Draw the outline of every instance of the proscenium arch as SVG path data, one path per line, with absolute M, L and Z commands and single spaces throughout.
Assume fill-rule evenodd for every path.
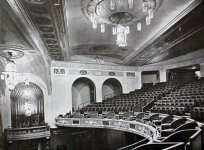
M 44 95 L 42 90 L 39 86 L 32 82 L 29 82 L 29 84 L 25 84 L 25 82 L 21 82 L 16 85 L 10 96 L 11 100 L 11 115 L 12 127 L 14 128 L 18 128 L 34 126 L 38 126 L 43 124 L 44 122 Z
M 72 87 L 72 108 L 73 110 L 77 110 L 80 105 L 82 104 L 87 105 L 87 104 L 96 102 L 96 88 L 94 82 L 90 79 L 86 77 L 82 77 L 78 78 L 73 82 Z
M 103 82 L 102 87 L 102 95 L 103 99 L 105 99 L 109 97 L 111 97 L 115 95 L 123 93 L 122 85 L 120 81 L 114 78 L 111 78 L 107 79 Z

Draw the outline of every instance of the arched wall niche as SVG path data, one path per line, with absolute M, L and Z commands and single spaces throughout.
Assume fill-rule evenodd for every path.
M 102 89 L 102 95 L 103 99 L 110 98 L 108 97 L 113 97 L 114 95 L 123 93 L 122 85 L 121 85 L 120 81 L 114 78 L 110 78 L 108 79 L 103 82 Z
M 79 105 L 84 103 L 87 104 L 92 103 L 96 101 L 96 88 L 94 82 L 90 79 L 86 77 L 82 77 L 78 78 L 73 82 L 72 87 L 72 106 L 73 110 L 79 109 L 78 108 Z
M 18 84 L 17 84 L 14 89 L 11 93 L 10 97 L 11 99 L 11 114 L 12 128 L 21 128 L 34 126 L 38 126 L 43 124 L 44 120 L 44 96 L 42 91 L 39 86 L 38 87 L 35 83 L 29 82 L 29 84 L 24 83 L 26 82 L 22 82 Z
M 52 103 L 50 101 L 50 96 L 48 94 L 48 90 L 46 85 L 44 81 L 40 78 L 39 77 L 29 73 L 19 73 L 19 77 L 20 76 L 17 83 L 15 84 L 18 85 L 20 83 L 24 83 L 27 78 L 28 80 L 28 81 L 33 83 L 37 85 L 42 91 L 44 98 L 44 121 L 47 123 L 52 124 L 53 121 L 52 120 L 50 117 L 52 114 Z M 11 92 L 6 86 L 5 91 L 5 96 L 2 102 L 2 107 L 2 111 L 3 127 L 4 129 L 12 126 L 11 119 L 11 101 L 10 94 L 11 96 Z M 4 119 L 5 118 L 7 119 Z

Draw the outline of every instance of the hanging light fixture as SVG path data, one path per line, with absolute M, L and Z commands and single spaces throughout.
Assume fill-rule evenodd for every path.
M 1 76 L 1 80 L 5 80 L 5 83 L 9 90 L 14 90 L 16 83 L 17 85 L 18 79 L 18 74 L 16 69 L 16 65 L 12 59 L 11 61 L 12 56 L 12 52 L 8 52 L 8 56 L 10 57 L 6 58 L 6 61 L 5 72 L 2 72 Z
M 115 30 L 115 34 L 117 35 L 117 39 L 116 40 L 117 44 L 121 47 L 123 47 L 127 46 L 127 34 L 129 34 L 129 26 L 125 26 L 127 27 L 121 25 L 117 25 L 114 30 Z
M 101 33 L 104 33 L 106 29 L 106 25 L 111 26 L 112 26 L 112 32 L 116 37 L 116 41 L 118 46 L 122 47 L 127 46 L 127 36 L 130 32 L 129 25 L 132 24 L 136 24 L 137 31 L 142 31 L 142 26 L 143 18 L 145 21 L 147 26 L 151 24 L 151 20 L 153 19 L 154 15 L 154 13 L 160 5 L 161 4 L 161 0 L 82 0 L 82 5 L 87 8 L 83 10 L 85 15 L 87 15 L 90 20 L 91 20 L 93 28 L 97 30 L 97 25 L 100 25 L 100 29 Z

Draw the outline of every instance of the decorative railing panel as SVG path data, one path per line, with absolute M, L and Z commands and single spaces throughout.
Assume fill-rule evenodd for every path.
M 49 138 L 50 136 L 50 130 L 49 126 L 40 126 L 36 127 L 23 128 L 9 129 L 5 129 L 7 140 L 9 141 L 26 140 L 41 138 Z
M 89 118 L 56 118 L 56 124 L 57 126 L 68 127 L 76 127 L 95 128 L 105 128 L 119 130 L 134 133 L 142 136 L 151 140 L 157 136 L 156 131 L 157 133 L 157 129 L 149 125 L 145 124 L 135 121 L 118 120 L 114 119 L 107 119 Z

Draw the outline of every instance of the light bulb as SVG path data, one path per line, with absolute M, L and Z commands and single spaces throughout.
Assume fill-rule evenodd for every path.
M 151 20 L 148 15 L 146 18 L 146 25 L 150 25 L 150 20 Z
M 96 29 L 97 27 L 97 21 L 94 19 L 92 23 L 93 27 L 93 29 Z
M 101 24 L 101 32 L 104 33 L 105 31 L 105 25 L 103 24 Z
M 128 0 L 128 3 L 129 9 L 132 9 L 134 4 L 134 1 L 132 0 Z
M 141 23 L 137 23 L 137 30 L 140 31 L 141 31 Z
M 110 7 L 113 11 L 115 8 L 116 2 L 114 1 L 116 0 L 110 0 Z
M 143 12 L 146 12 L 147 10 L 147 2 L 143 2 L 142 4 L 142 8 Z
M 113 27 L 112 30 L 113 35 L 116 35 L 116 27 Z
M 129 26 L 126 26 L 125 29 L 125 33 L 128 34 L 130 33 Z
M 90 17 L 91 22 L 93 22 L 95 18 L 94 13 L 92 13 L 91 12 Z
M 97 14 L 100 14 L 101 10 L 101 7 L 98 5 L 97 4 L 96 10 Z
M 152 19 L 153 17 L 153 9 L 149 9 L 148 12 L 149 18 Z

